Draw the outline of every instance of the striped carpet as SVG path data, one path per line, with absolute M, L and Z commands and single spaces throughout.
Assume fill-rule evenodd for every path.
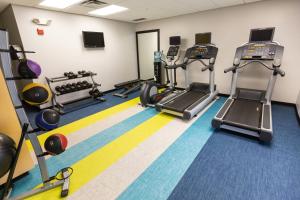
M 70 166 L 74 169 L 74 173 L 71 177 L 70 193 L 67 199 L 111 199 L 126 200 L 153 199 L 157 200 L 174 199 L 239 199 L 240 190 L 250 196 L 244 199 L 255 199 L 256 194 L 247 193 L 243 180 L 237 179 L 235 171 L 243 167 L 245 174 L 248 162 L 240 162 L 247 153 L 253 153 L 256 147 L 261 154 L 261 150 L 270 148 L 251 140 L 218 132 L 214 134 L 210 124 L 212 118 L 224 103 L 225 99 L 221 98 L 212 103 L 195 118 L 187 122 L 166 114 L 158 113 L 152 108 L 143 108 L 138 105 L 139 100 L 136 98 L 81 119 L 39 136 L 41 143 L 51 134 L 58 132 L 67 136 L 69 140 L 69 147 L 63 154 L 53 157 L 46 157 L 50 175 L 54 175 L 59 169 Z M 36 187 L 41 184 L 39 169 L 36 165 L 26 177 L 16 182 L 12 195 L 15 196 Z M 28 199 L 59 199 L 60 189 L 55 189 L 35 196 Z M 229 196 L 226 189 L 232 188 L 234 183 L 236 188 Z M 260 157 L 263 159 L 257 161 L 267 164 L 269 157 Z M 261 181 L 257 178 L 264 175 L 256 175 L 251 181 L 256 180 L 258 185 Z M 223 177 L 226 169 L 230 169 L 226 181 Z M 244 164 L 232 168 L 232 162 Z M 299 131 L 299 127 L 293 125 L 295 132 Z M 237 148 L 241 146 L 244 153 L 240 153 Z M 292 180 L 296 187 L 300 182 Z M 259 155 L 253 154 L 252 159 L 259 157 Z M 31 151 L 33 146 L 27 143 Z M 257 171 L 261 165 L 257 162 Z M 211 180 L 217 187 L 212 187 Z M 231 149 L 235 157 L 231 157 Z M 283 128 L 278 124 L 277 129 Z M 277 150 L 283 147 L 278 145 Z M 268 197 L 261 194 L 259 197 Z M 300 195 L 299 191 L 293 193 Z M 276 120 L 276 108 L 274 114 Z M 285 116 L 287 119 L 290 113 Z

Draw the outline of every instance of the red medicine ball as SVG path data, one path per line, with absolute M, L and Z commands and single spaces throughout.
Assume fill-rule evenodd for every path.
M 66 137 L 64 135 L 60 134 L 55 134 L 50 136 L 45 140 L 44 147 L 47 152 L 51 155 L 58 155 L 64 152 L 67 147 L 68 141 Z

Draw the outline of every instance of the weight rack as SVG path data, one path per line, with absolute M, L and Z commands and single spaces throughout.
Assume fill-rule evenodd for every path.
M 87 72 L 84 74 L 74 74 L 75 76 L 71 78 L 70 78 L 66 76 L 52 77 L 54 78 L 45 77 L 48 85 L 52 93 L 52 99 L 51 101 L 53 109 L 54 109 L 61 114 L 65 114 L 86 107 L 100 103 L 105 101 L 107 100 L 101 97 L 95 98 L 95 97 L 91 95 L 79 98 L 75 95 L 72 96 L 75 98 L 66 102 L 62 102 L 58 101 L 58 97 L 64 95 L 72 93 L 74 93 L 86 90 L 94 91 L 94 90 L 98 89 L 101 85 L 94 80 L 94 76 L 98 75 L 97 74 L 92 72 Z M 91 82 L 91 87 L 79 90 L 75 90 L 67 93 L 60 93 L 56 91 L 54 86 L 52 85 L 55 83 L 60 82 L 64 82 L 73 80 L 77 79 L 81 79 L 84 78 L 90 78 Z M 76 107 L 73 109 L 67 111 L 65 108 L 65 105 L 83 100 L 91 98 L 96 99 L 95 103 L 89 104 L 84 106 Z

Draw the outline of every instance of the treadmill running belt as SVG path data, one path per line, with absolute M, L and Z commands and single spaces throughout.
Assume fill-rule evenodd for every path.
M 226 121 L 230 123 L 231 122 L 239 124 L 246 125 L 252 127 L 258 128 L 260 127 L 262 108 L 262 103 L 258 101 L 249 100 L 243 99 L 236 99 L 225 116 L 224 119 L 225 124 L 227 122 Z
M 186 108 L 187 108 L 195 102 L 200 99 L 208 93 L 196 91 L 190 91 L 180 96 L 174 100 L 169 102 L 170 103 L 165 104 L 163 108 L 178 112 L 183 113 Z

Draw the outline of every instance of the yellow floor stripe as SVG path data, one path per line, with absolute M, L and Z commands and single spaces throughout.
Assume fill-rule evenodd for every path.
M 68 135 L 83 128 L 96 122 L 104 119 L 129 108 L 135 106 L 140 102 L 138 98 L 134 98 L 136 99 L 133 99 L 115 106 L 99 112 L 71 123 L 58 128 L 45 133 L 39 136 L 38 138 L 41 144 L 44 144 L 45 140 L 51 135 L 57 133 L 59 133 L 67 136 Z M 33 148 L 30 142 L 26 141 L 29 150 L 33 152 Z
M 73 165 L 74 173 L 71 178 L 70 192 L 69 195 L 75 192 L 81 187 L 87 183 L 105 170 L 145 140 L 154 134 L 160 129 L 172 121 L 174 118 L 168 115 L 158 114 L 145 122 L 124 134 L 117 139 L 91 154 L 87 157 Z M 29 199 L 55 199 L 59 197 L 60 193 L 60 187 L 52 190 L 38 195 Z

